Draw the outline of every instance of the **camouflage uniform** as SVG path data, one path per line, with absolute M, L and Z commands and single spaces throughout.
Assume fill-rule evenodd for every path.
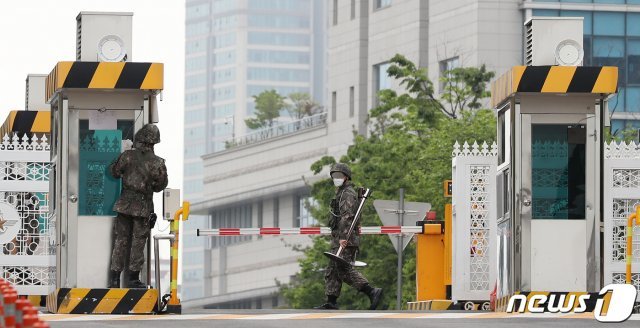
M 333 214 L 330 222 L 332 239 L 331 242 L 331 252 L 335 254 L 339 248 L 339 240 L 347 240 L 347 234 L 355 216 L 358 205 L 358 196 L 350 181 L 347 181 L 337 190 L 335 199 L 332 202 L 333 206 L 332 210 Z M 344 282 L 360 291 L 368 282 L 366 278 L 352 266 L 347 266 L 341 265 L 331 260 L 325 274 L 325 295 L 339 297 L 340 295 L 342 284 Z M 354 261 L 360 242 L 358 225 L 347 242 L 347 247 L 341 252 L 341 257 L 350 262 Z
M 159 142 L 159 131 L 155 125 L 148 124 L 135 134 L 134 149 L 123 152 L 109 167 L 109 171 L 114 178 L 122 178 L 122 191 L 120 197 L 114 205 L 113 210 L 118 213 L 115 224 L 115 241 L 111 259 L 111 270 L 117 272 L 123 271 L 124 267 L 126 251 L 130 250 L 129 270 L 133 272 L 140 272 L 144 263 L 144 248 L 150 233 L 149 216 L 154 212 L 153 193 L 162 191 L 168 185 L 167 170 L 163 159 L 155 155 L 153 151 L 153 145 Z M 128 244 L 131 238 L 131 245 Z

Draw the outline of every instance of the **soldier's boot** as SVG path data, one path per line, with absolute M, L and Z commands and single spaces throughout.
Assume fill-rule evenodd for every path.
M 109 276 L 109 281 L 108 288 L 120 288 L 120 271 L 115 271 L 111 270 Z
M 367 284 L 360 289 L 360 291 L 364 293 L 369 297 L 370 301 L 370 306 L 369 310 L 375 310 L 378 306 L 382 297 L 382 292 L 383 292 L 382 288 L 374 288 Z
M 339 309 L 337 303 L 337 297 L 335 296 L 329 295 L 331 296 L 327 296 L 327 302 L 319 306 L 314 307 L 314 309 L 325 310 L 337 310 Z
M 129 277 L 127 285 L 128 288 L 147 288 L 147 286 L 141 282 L 139 277 L 140 271 L 130 271 L 129 273 Z

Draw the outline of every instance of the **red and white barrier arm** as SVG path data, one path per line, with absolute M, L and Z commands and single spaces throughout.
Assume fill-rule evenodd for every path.
M 332 230 L 328 227 L 305 227 L 301 228 L 230 228 L 208 229 L 197 229 L 197 236 L 236 236 L 259 235 L 330 235 Z M 368 226 L 360 228 L 360 234 L 365 235 L 398 234 L 418 234 L 423 232 L 423 226 Z

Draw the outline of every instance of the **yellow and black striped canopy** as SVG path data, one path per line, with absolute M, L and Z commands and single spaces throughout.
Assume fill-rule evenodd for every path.
M 58 90 L 65 88 L 94 89 L 127 89 L 150 90 L 163 90 L 163 75 L 164 65 L 160 63 L 126 62 L 85 62 L 77 61 L 75 62 L 59 62 L 48 76 L 46 86 L 46 100 L 49 101 Z
M 19 111 L 15 110 L 10 112 L 2 126 L 0 128 L 0 140 L 5 134 L 18 133 L 21 135 L 27 133 L 49 134 L 51 126 L 50 113 L 49 111 Z
M 492 83 L 492 106 L 494 107 L 515 93 L 581 93 L 610 94 L 617 93 L 618 68 L 609 66 L 599 67 L 571 66 L 516 66 Z

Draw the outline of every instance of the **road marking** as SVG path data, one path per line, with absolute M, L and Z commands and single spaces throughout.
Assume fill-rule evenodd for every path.
M 291 318 L 292 319 L 302 320 L 303 319 L 323 319 L 332 318 L 338 315 L 339 314 L 327 313 L 314 313 L 310 314 L 303 314 L 297 317 Z
M 574 319 L 593 319 L 593 313 L 570 314 L 552 313 L 528 313 L 524 314 L 456 312 L 449 313 L 409 312 L 381 312 L 350 312 L 306 313 L 256 314 L 233 314 L 229 313 L 213 314 L 190 314 L 176 315 L 172 314 L 156 315 L 93 315 L 71 314 L 39 314 L 40 318 L 45 321 L 116 321 L 139 320 L 144 321 L 165 320 L 294 320 L 341 319 L 419 319 L 496 319 L 517 320 L 521 318 L 537 318 L 546 319 L 551 318 Z M 629 320 L 640 321 L 640 315 L 634 313 Z

